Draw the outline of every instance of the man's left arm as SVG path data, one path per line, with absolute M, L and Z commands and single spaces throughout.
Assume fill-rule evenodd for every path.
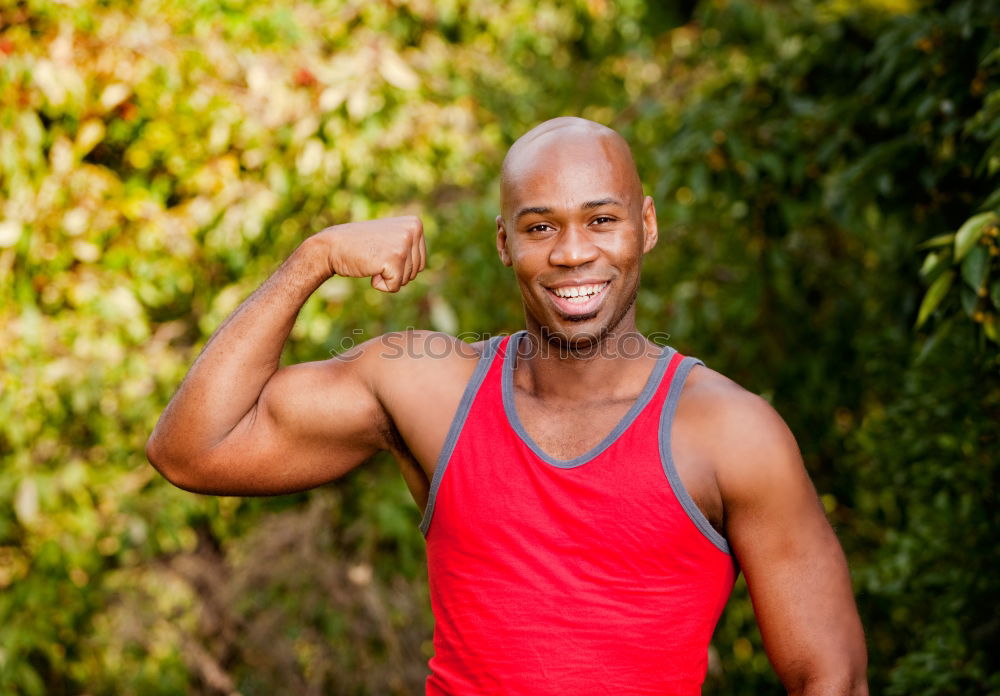
M 716 474 L 725 514 L 725 533 L 745 576 L 768 657 L 790 696 L 866 696 L 868 692 L 866 677 L 867 657 L 863 631 L 855 604 L 846 559 L 806 471 L 794 437 L 782 419 L 763 399 L 741 390 L 725 399 L 725 423 L 715 444 Z

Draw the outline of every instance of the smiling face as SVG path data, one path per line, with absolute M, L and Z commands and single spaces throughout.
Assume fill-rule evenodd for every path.
M 528 328 L 546 338 L 576 348 L 588 347 L 613 332 L 635 330 L 634 303 L 638 287 L 642 255 L 655 245 L 657 236 L 655 210 L 650 197 L 644 197 L 628 146 L 617 133 L 598 124 L 580 119 L 558 119 L 542 124 L 515 143 L 504 162 L 501 196 L 501 215 L 497 217 L 497 249 L 504 264 L 513 268 L 521 291 Z

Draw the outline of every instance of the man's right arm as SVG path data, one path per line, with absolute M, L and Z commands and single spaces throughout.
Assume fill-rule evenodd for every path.
M 153 465 L 176 486 L 203 493 L 253 495 L 285 493 L 317 486 L 340 476 L 386 446 L 387 417 L 372 386 L 379 359 L 377 342 L 349 357 L 279 368 L 280 355 L 297 315 L 307 298 L 330 276 L 371 277 L 373 288 L 395 292 L 424 268 L 426 254 L 420 221 L 413 216 L 341 225 L 329 228 L 307 239 L 263 285 L 232 313 L 213 335 L 166 408 L 147 444 L 147 455 Z

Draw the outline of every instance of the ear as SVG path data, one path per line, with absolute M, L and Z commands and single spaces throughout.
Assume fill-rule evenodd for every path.
M 502 216 L 498 215 L 496 218 L 497 232 L 496 244 L 499 257 L 502 263 L 509 268 L 512 264 L 510 254 L 507 248 L 507 244 L 508 240 L 504 222 Z
M 643 202 L 642 214 L 643 226 L 643 253 L 645 254 L 654 248 L 658 240 L 658 231 L 655 207 L 652 197 L 646 196 Z

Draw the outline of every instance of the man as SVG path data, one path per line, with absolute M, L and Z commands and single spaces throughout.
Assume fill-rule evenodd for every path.
M 434 694 L 699 694 L 707 663 L 707 645 L 739 568 L 745 575 L 770 660 L 790 694 L 821 696 L 866 694 L 864 639 L 852 597 L 846 563 L 785 424 L 766 402 L 694 360 L 654 345 L 636 332 L 635 305 L 642 256 L 658 241 L 653 200 L 644 197 L 629 148 L 617 132 L 583 119 L 561 118 L 541 124 L 517 141 L 504 160 L 496 243 L 500 258 L 515 273 L 525 309 L 526 331 L 473 345 L 439 334 L 416 332 L 373 339 L 337 359 L 279 368 L 279 356 L 300 307 L 330 276 L 369 277 L 377 290 L 396 292 L 424 268 L 426 253 L 419 219 L 408 217 L 335 225 L 309 238 L 218 328 L 162 416 L 148 446 L 149 459 L 173 484 L 210 494 L 262 495 L 300 491 L 340 477 L 382 449 L 392 451 L 417 504 L 423 507 L 436 646 L 426 690 Z

